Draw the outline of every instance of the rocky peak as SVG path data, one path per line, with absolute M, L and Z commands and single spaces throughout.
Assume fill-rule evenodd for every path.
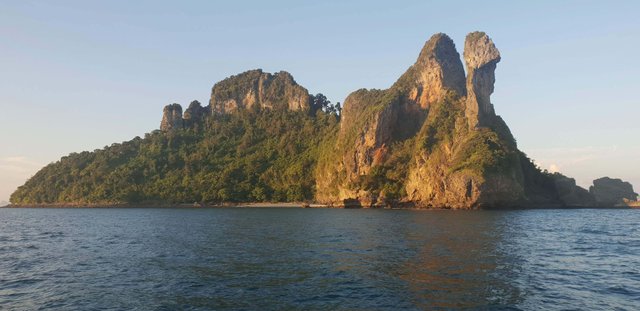
M 467 100 L 466 114 L 470 128 L 484 127 L 490 125 L 496 117 L 494 109 L 490 101 L 490 96 L 494 90 L 496 64 L 501 60 L 500 54 L 493 42 L 484 32 L 473 32 L 467 35 L 465 42 L 464 57 L 467 69 L 467 77 L 466 86 L 468 95 Z
M 239 109 L 250 109 L 256 105 L 261 109 L 273 109 L 306 110 L 310 110 L 310 100 L 308 91 L 303 87 L 297 84 L 289 72 L 282 71 L 274 74 L 264 72 L 260 69 L 245 72 L 228 78 L 215 84 L 213 88 L 210 103 L 211 111 L 215 114 L 220 114 L 229 113 Z
M 461 96 L 466 95 L 465 82 L 465 75 L 462 63 L 458 52 L 452 39 L 445 34 L 439 33 L 434 35 L 427 41 L 422 49 L 416 62 L 398 81 L 395 86 L 404 88 L 408 93 L 408 97 L 423 109 L 425 109 L 434 103 L 442 100 L 445 96 L 447 91 L 452 91 Z
M 607 177 L 603 177 L 593 181 L 593 186 L 590 187 L 589 191 L 600 205 L 607 206 L 613 206 L 619 204 L 624 204 L 630 201 L 637 201 L 638 194 L 634 192 L 633 187 L 629 182 L 625 182 L 620 179 L 614 179 Z
M 204 119 L 207 113 L 207 109 L 203 107 L 199 101 L 195 100 L 190 103 L 189 107 L 185 110 L 183 118 L 184 123 L 185 127 L 190 127 Z
M 160 127 L 161 131 L 169 131 L 175 129 L 179 129 L 183 127 L 182 109 L 181 105 L 176 103 L 165 106 L 163 110 L 163 115 Z

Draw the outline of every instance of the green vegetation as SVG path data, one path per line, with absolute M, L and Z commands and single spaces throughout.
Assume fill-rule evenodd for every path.
M 465 169 L 468 169 L 480 175 L 484 175 L 485 172 L 503 172 L 511 168 L 509 159 L 516 150 L 510 150 L 498 136 L 495 132 L 488 129 L 483 129 L 471 134 L 462 149 L 457 153 L 449 170 L 453 172 Z
M 373 166 L 369 174 L 361 176 L 354 186 L 369 191 L 376 196 L 380 196 L 387 201 L 396 201 L 406 196 L 405 185 L 409 171 L 409 163 L 411 163 L 414 153 L 415 139 L 407 139 L 407 140 L 396 142 L 386 151 L 387 155 L 382 163 Z
M 477 31 L 467 34 L 466 40 L 472 42 L 474 42 L 481 38 L 481 37 L 486 36 L 485 32 Z
M 45 167 L 12 195 L 11 201 L 16 204 L 51 203 L 145 203 L 164 202 L 173 203 L 196 202 L 215 203 L 219 202 L 280 201 L 299 201 L 310 200 L 314 197 L 315 189 L 314 169 L 319 156 L 321 143 L 335 135 L 338 123 L 336 114 L 319 111 L 313 116 L 303 112 L 293 112 L 285 110 L 265 110 L 260 112 L 246 111 L 208 118 L 202 129 L 193 128 L 168 132 L 154 131 L 146 136 L 91 152 L 75 153 Z
M 486 173 L 503 173 L 513 167 L 512 162 L 519 157 L 515 143 L 508 129 L 503 128 L 501 119 L 492 127 L 475 130 L 469 130 L 464 115 L 464 103 L 460 98 L 456 98 L 453 94 L 449 94 L 443 102 L 433 105 L 426 122 L 417 137 L 419 148 L 427 154 L 432 162 L 447 161 L 448 174 L 463 170 L 480 177 L 485 176 Z M 452 156 L 447 156 L 443 153 L 450 153 Z

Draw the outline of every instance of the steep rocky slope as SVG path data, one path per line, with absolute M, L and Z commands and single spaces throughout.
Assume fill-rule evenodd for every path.
M 317 199 L 327 203 L 341 205 L 406 205 L 424 207 L 468 208 L 530 206 L 542 205 L 553 206 L 564 206 L 551 177 L 543 175 L 517 148 L 516 143 L 504 121 L 495 112 L 489 97 L 494 89 L 496 63 L 500 62 L 500 54 L 490 38 L 485 33 L 475 32 L 467 35 L 464 54 L 467 70 L 466 79 L 459 55 L 452 40 L 444 34 L 436 34 L 427 41 L 417 60 L 395 84 L 386 90 L 359 90 L 346 97 L 341 126 L 332 155 L 319 161 L 317 175 Z

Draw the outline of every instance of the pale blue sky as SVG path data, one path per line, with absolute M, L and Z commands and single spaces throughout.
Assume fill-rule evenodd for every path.
M 585 187 L 594 179 L 606 175 L 629 180 L 640 189 L 640 147 L 637 140 L 640 133 L 640 67 L 636 58 L 640 50 L 640 1 L 327 1 L 219 1 L 6 1 L 0 3 L 0 201 L 7 200 L 10 193 L 42 166 L 72 152 L 94 149 L 136 137 L 159 127 L 162 107 L 174 101 L 184 105 L 195 99 L 207 104 L 211 85 L 227 76 L 257 67 L 269 71 L 287 70 L 312 93 L 323 92 L 332 102 L 341 101 L 351 92 L 360 88 L 387 88 L 413 63 L 425 41 L 434 33 L 445 32 L 453 38 L 460 52 L 467 32 L 478 30 L 488 32 L 501 52 L 503 61 L 498 64 L 496 87 L 492 100 L 498 114 L 502 115 L 518 140 L 520 148 L 546 168 L 553 167 L 577 179 Z

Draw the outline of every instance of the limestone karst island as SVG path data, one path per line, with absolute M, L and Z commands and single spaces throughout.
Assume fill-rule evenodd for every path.
M 467 75 L 453 41 L 445 34 L 435 34 L 426 42 L 415 63 L 387 90 L 362 89 L 351 92 L 342 105 L 330 103 L 322 94 L 312 95 L 287 72 L 269 73 L 253 70 L 232 76 L 213 85 L 209 106 L 193 101 L 184 112 L 179 103 L 164 107 L 160 129 L 126 142 L 113 144 L 101 150 L 71 154 L 45 167 L 11 195 L 13 206 L 97 206 L 128 205 L 132 206 L 185 205 L 210 206 L 231 203 L 266 202 L 307 202 L 339 207 L 400 207 L 465 209 L 498 208 L 602 207 L 636 205 L 637 195 L 630 184 L 617 179 L 604 178 L 596 180 L 589 190 L 577 186 L 574 180 L 561 174 L 542 171 L 520 150 L 506 123 L 496 112 L 489 98 L 494 90 L 496 68 L 502 57 L 490 38 L 483 32 L 472 32 L 465 37 L 463 57 Z

